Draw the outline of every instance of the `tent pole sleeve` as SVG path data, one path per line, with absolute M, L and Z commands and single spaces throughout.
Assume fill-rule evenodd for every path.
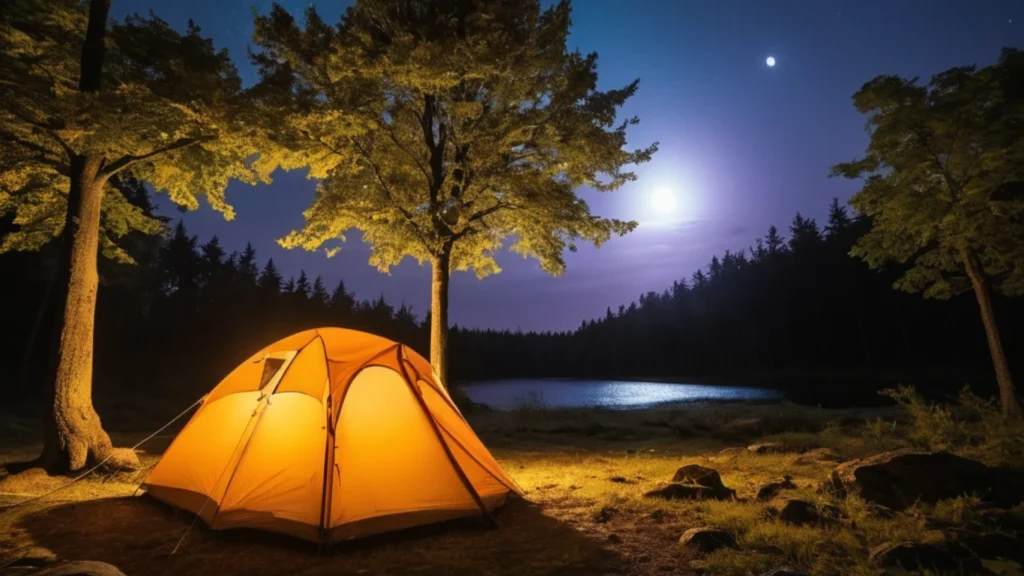
M 397 361 L 403 377 L 420 406 L 455 472 L 481 511 L 485 518 L 492 526 L 497 527 L 497 522 L 484 503 L 453 455 L 438 426 L 417 387 L 411 380 L 403 362 L 402 351 L 403 345 L 399 344 L 397 350 Z

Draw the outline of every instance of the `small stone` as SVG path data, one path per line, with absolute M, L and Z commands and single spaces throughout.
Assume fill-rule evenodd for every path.
M 821 522 L 821 518 L 815 505 L 804 500 L 796 499 L 787 499 L 779 512 L 779 519 L 792 524 L 801 525 Z
M 671 481 L 675 482 L 690 483 L 713 488 L 724 487 L 720 475 L 716 470 L 696 464 L 688 464 L 677 469 Z
M 761 486 L 758 490 L 755 498 L 760 501 L 765 501 L 770 500 L 778 494 L 782 489 L 795 489 L 796 485 L 792 482 L 791 477 L 785 476 L 782 481 L 771 482 Z
M 658 488 L 647 492 L 644 496 L 650 498 L 660 498 L 668 500 L 692 500 L 715 499 L 719 500 L 732 498 L 733 491 L 726 489 L 727 491 L 718 490 L 693 484 L 670 483 Z
M 617 515 L 619 511 L 616 507 L 606 506 L 601 508 L 599 512 L 596 514 L 595 521 L 598 523 L 606 523 Z
M 630 483 L 630 481 L 626 478 L 622 476 L 612 476 L 609 480 L 614 483 Z
M 610 543 L 615 544 L 622 543 L 622 538 L 615 534 L 609 534 L 606 540 Z
M 688 529 L 680 538 L 679 542 L 682 546 L 702 552 L 707 553 L 723 548 L 738 548 L 735 538 L 729 533 L 724 530 L 711 527 L 700 527 Z

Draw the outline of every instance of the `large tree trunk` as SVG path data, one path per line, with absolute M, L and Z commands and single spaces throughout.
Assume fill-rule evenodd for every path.
M 968 275 L 971 281 L 979 306 L 1000 393 L 1004 415 L 1016 418 L 1021 417 L 1021 409 L 1007 358 L 1004 351 L 993 305 L 991 290 L 979 258 L 972 248 L 963 248 L 962 257 Z
M 130 468 L 139 466 L 137 458 L 131 450 L 115 451 L 92 404 L 92 373 L 95 312 L 99 280 L 97 266 L 102 198 L 106 179 L 102 172 L 106 158 L 100 153 L 72 154 L 69 192 L 57 272 L 58 300 L 61 304 L 56 312 L 54 353 L 46 383 L 48 407 L 44 424 L 44 446 L 40 461 L 49 472 L 67 472 L 84 468 L 89 460 L 108 460 L 111 467 Z M 101 85 L 105 30 L 111 0 L 91 0 L 88 25 L 82 49 L 79 90 L 83 92 L 98 92 Z
M 49 409 L 45 421 L 45 441 L 41 462 L 50 472 L 64 472 L 82 469 L 91 458 L 101 460 L 112 455 L 112 443 L 102 427 L 92 403 L 93 334 L 98 285 L 97 259 L 100 227 L 100 218 L 104 181 L 99 174 L 104 160 L 100 155 L 76 156 L 72 161 L 71 185 L 68 197 L 68 207 L 62 239 L 57 281 L 63 306 L 57 310 L 56 326 L 60 327 L 46 390 Z
M 447 375 L 448 328 L 450 261 L 450 252 L 444 252 L 443 254 L 432 259 L 431 312 L 430 343 L 430 351 L 431 363 L 444 386 L 448 386 Z

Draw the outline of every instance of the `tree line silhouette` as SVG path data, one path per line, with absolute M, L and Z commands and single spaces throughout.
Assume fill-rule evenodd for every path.
M 530 377 L 699 379 L 763 383 L 795 392 L 829 385 L 871 391 L 895 379 L 933 387 L 990 384 L 991 377 L 984 335 L 970 294 L 941 302 L 892 290 L 898 267 L 877 273 L 847 254 L 870 224 L 833 200 L 825 227 L 797 213 L 785 234 L 773 226 L 747 249 L 715 255 L 707 266 L 661 292 L 650 292 L 568 332 L 514 332 L 453 327 L 451 333 L 452 381 Z M 372 332 L 404 342 L 425 354 L 429 342 L 429 317 L 419 317 L 406 305 L 357 298 L 341 280 L 335 287 L 303 272 L 286 280 L 271 259 L 261 261 L 252 246 L 229 254 L 215 236 L 202 244 L 179 222 L 163 236 L 128 235 L 119 242 L 136 264 L 104 261 L 97 319 L 96 378 L 102 387 L 200 395 L 248 355 L 268 343 L 304 328 L 333 325 Z M 3 359 L 12 391 L 26 396 L 38 389 L 49 354 L 47 284 L 52 275 L 52 250 L 0 254 L 0 274 L 15 281 L 4 283 Z M 1009 350 L 1020 349 L 1024 310 L 1019 302 L 1002 298 L 997 303 Z M 152 214 L 145 191 L 137 183 L 128 185 L 126 196 Z

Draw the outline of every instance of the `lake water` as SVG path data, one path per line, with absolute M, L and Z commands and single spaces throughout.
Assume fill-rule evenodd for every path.
M 580 407 L 600 407 L 616 409 L 640 408 L 669 403 L 732 400 L 768 400 L 781 399 L 781 394 L 774 390 L 744 387 L 601 380 L 569 380 L 511 379 L 467 384 L 461 388 L 474 402 L 486 404 L 496 409 L 507 410 L 523 405 L 557 408 Z

